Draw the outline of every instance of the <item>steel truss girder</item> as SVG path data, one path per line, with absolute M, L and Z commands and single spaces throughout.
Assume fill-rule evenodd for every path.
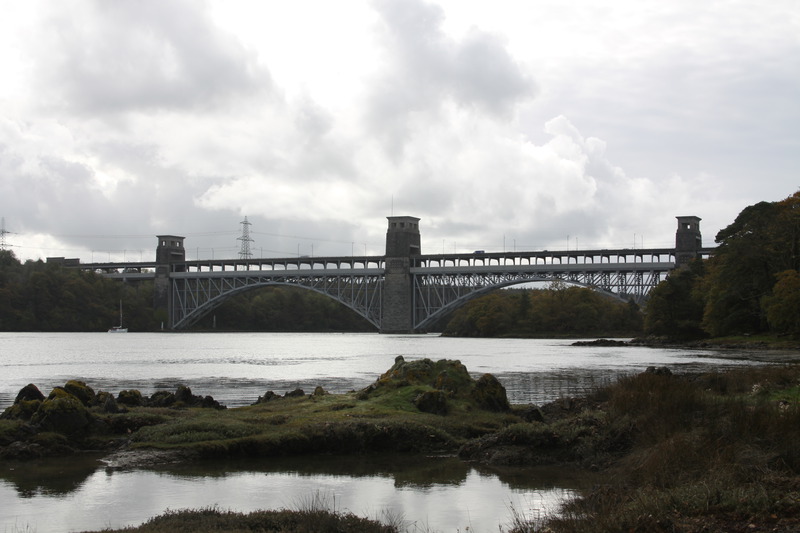
M 522 283 L 560 281 L 583 286 L 606 293 L 624 301 L 632 300 L 640 304 L 644 302 L 650 290 L 666 277 L 667 270 L 639 271 L 635 270 L 617 271 L 555 271 L 545 272 L 511 272 L 451 273 L 439 274 L 429 273 L 412 275 L 413 281 L 413 330 L 423 330 L 440 318 L 472 298 L 499 288 Z
M 197 275 L 178 277 L 172 277 L 171 282 L 172 314 L 171 321 L 173 329 L 182 329 L 190 326 L 234 294 L 257 287 L 271 285 L 284 285 L 301 287 L 327 295 L 352 309 L 379 329 L 381 325 L 381 297 L 384 277 L 380 274 L 302 275 L 274 275 L 262 276 L 243 273 L 239 275 L 197 277 Z

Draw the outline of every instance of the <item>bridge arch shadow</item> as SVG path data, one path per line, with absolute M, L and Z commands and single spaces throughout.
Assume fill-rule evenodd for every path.
M 494 283 L 470 288 L 464 288 L 454 285 L 446 286 L 421 283 L 415 283 L 415 331 L 423 332 L 436 325 L 444 318 L 470 301 L 504 288 L 519 285 L 525 285 L 535 283 L 563 283 L 570 286 L 576 286 L 590 289 L 609 298 L 625 303 L 631 300 L 640 305 L 646 300 L 646 294 L 622 293 L 590 283 L 558 276 L 536 276 L 526 278 L 508 279 Z M 433 301 L 438 302 L 440 306 L 431 305 Z

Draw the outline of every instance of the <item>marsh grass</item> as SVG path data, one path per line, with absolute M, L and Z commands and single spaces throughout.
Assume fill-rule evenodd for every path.
M 333 533 L 350 532 L 379 533 L 394 533 L 398 531 L 390 525 L 385 525 L 377 521 L 359 517 L 353 514 L 314 508 L 297 510 L 256 511 L 249 513 L 242 513 L 220 510 L 217 506 L 193 510 L 168 511 L 151 519 L 139 526 L 114 530 L 106 529 L 101 532 L 120 531 L 143 533 L 208 533 L 212 532 L 243 533 L 257 532 L 264 533 Z
M 775 366 L 745 368 L 693 377 L 646 374 L 625 378 L 595 394 L 596 399 L 605 402 L 610 418 L 628 418 L 634 429 L 630 449 L 608 472 L 606 483 L 565 504 L 560 514 L 549 519 L 546 526 L 553 532 L 654 531 L 800 531 L 800 410 L 796 402 L 776 399 L 793 398 L 800 376 L 800 366 Z
M 467 439 L 493 432 L 521 419 L 512 413 L 498 413 L 477 409 L 466 400 L 449 399 L 449 414 L 444 416 L 421 412 L 414 406 L 413 399 L 427 388 L 420 386 L 406 386 L 377 391 L 365 399 L 358 400 L 356 393 L 280 399 L 247 407 L 217 411 L 198 409 L 182 410 L 173 415 L 159 413 L 160 423 L 143 426 L 132 435 L 133 446 L 164 449 L 181 449 L 205 457 L 244 456 L 264 456 L 306 453 L 355 453 L 376 451 L 427 452 L 455 451 Z M 132 416 L 142 416 L 132 411 Z

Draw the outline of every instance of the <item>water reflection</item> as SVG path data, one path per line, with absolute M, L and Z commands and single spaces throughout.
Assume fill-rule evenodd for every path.
M 592 482 L 582 473 L 558 468 L 518 469 L 496 469 L 471 465 L 452 457 L 423 457 L 392 454 L 353 457 L 323 456 L 249 460 L 228 460 L 162 465 L 142 469 L 126 470 L 105 467 L 94 457 L 82 457 L 59 461 L 49 460 L 9 466 L 0 473 L 0 501 L 4 501 L 3 520 L 12 520 L 0 527 L 31 528 L 39 532 L 63 530 L 66 523 L 73 530 L 136 525 L 167 509 L 196 508 L 214 505 L 243 512 L 265 509 L 302 507 L 315 493 L 327 498 L 335 509 L 375 518 L 385 514 L 404 517 L 408 530 L 453 531 L 459 530 L 491 531 L 510 521 L 510 507 L 529 513 L 554 508 L 578 489 Z M 18 499 L 6 496 L 10 490 L 17 491 Z
M 96 454 L 75 455 L 67 458 L 61 457 L 44 458 L 22 462 L 15 461 L 3 462 L 0 472 L 0 480 L 4 481 L 14 488 L 21 498 L 31 498 L 42 495 L 47 496 L 56 496 L 67 495 L 79 489 L 83 483 L 99 469 L 103 466 L 100 455 Z

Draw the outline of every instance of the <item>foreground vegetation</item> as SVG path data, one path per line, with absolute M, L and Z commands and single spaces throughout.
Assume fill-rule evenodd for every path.
M 676 376 L 654 372 L 628 377 L 589 396 L 576 419 L 598 420 L 598 425 L 584 424 L 584 433 L 574 438 L 578 459 L 585 444 L 591 444 L 589 458 L 605 470 L 607 482 L 566 504 L 560 517 L 550 517 L 547 525 L 554 531 L 590 532 L 603 531 L 800 531 L 800 402 L 800 365 L 778 365 L 693 376 Z
M 171 398 L 140 398 L 126 390 L 117 397 L 118 412 L 111 413 L 97 401 L 80 395 L 86 390 L 74 381 L 45 400 L 21 400 L 4 412 L 0 425 L 0 451 L 7 457 L 23 458 L 19 452 L 66 453 L 79 449 L 106 447 L 116 466 L 143 466 L 156 460 L 198 460 L 206 457 L 389 452 L 411 453 L 457 453 L 464 460 L 505 467 L 551 464 L 571 464 L 602 475 L 604 483 L 567 502 L 559 515 L 530 520 L 520 515 L 511 531 L 590 532 L 609 531 L 800 531 L 800 365 L 748 366 L 724 372 L 676 375 L 663 368 L 652 368 L 578 398 L 563 398 L 544 406 L 508 406 L 503 388 L 490 375 L 474 381 L 457 361 L 399 361 L 365 390 L 339 395 L 293 391 L 280 396 L 268 392 L 252 406 L 226 410 L 184 391 Z M 184 523 L 194 531 L 399 531 L 398 523 L 354 522 L 360 519 L 324 508 L 239 514 L 213 509 L 171 512 L 132 531 L 189 531 L 174 524 Z M 60 424 L 51 415 L 59 401 L 72 422 L 84 401 L 92 421 L 79 431 Z M 51 411 L 41 408 L 50 401 Z
M 512 413 L 503 386 L 490 374 L 474 380 L 460 362 L 420 360 L 407 363 L 401 358 L 368 389 L 333 396 L 318 387 L 311 395 L 299 389 L 279 395 L 269 391 L 251 406 L 227 410 L 209 397 L 194 396 L 187 387 L 179 387 L 175 393 L 160 391 L 145 399 L 138 391 L 123 390 L 116 397 L 106 392 L 95 392 L 85 383 L 75 380 L 55 389 L 46 398 L 33 384 L 23 388 L 15 402 L 0 417 L 0 457 L 21 459 L 93 449 L 120 450 L 123 461 L 126 453 L 143 449 L 174 453 L 185 459 L 230 456 L 263 456 L 314 453 L 367 453 L 376 451 L 423 452 L 453 452 L 468 439 L 495 431 L 520 419 Z
M 162 515 L 152 518 L 140 526 L 116 530 L 141 533 L 200 533 L 215 532 L 238 533 L 254 532 L 263 533 L 339 533 L 352 532 L 375 533 L 397 533 L 400 529 L 393 523 L 385 524 L 378 520 L 363 518 L 350 513 L 343 513 L 323 507 L 312 506 L 308 508 L 293 510 L 258 511 L 244 514 L 212 508 L 194 510 L 168 511 Z M 107 529 L 97 533 L 116 531 Z

